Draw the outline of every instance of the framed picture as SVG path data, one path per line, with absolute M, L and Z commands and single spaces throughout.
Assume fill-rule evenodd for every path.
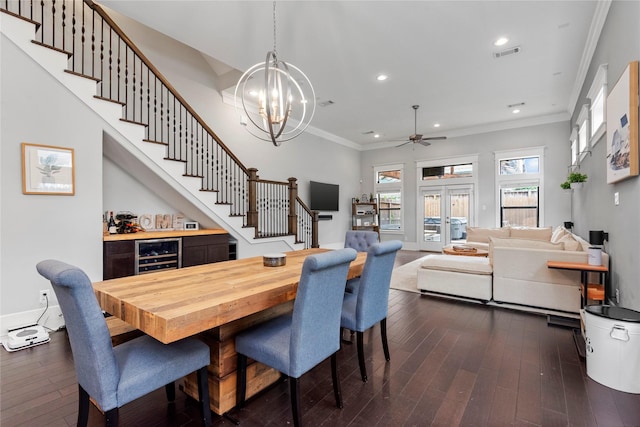
M 638 137 L 638 60 L 629 64 L 607 97 L 606 111 L 607 121 L 607 155 L 606 159 L 607 183 L 614 183 L 639 174 Z
M 22 170 L 23 194 L 58 195 L 75 195 L 74 169 L 74 150 L 70 148 L 66 148 L 43 145 L 39 145 L 26 143 L 22 143 Z

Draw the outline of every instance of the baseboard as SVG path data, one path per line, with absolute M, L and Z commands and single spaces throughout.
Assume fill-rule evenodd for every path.
M 42 317 L 37 324 L 41 325 L 50 330 L 58 330 L 65 325 L 64 319 L 59 305 L 48 307 L 44 315 L 43 314 L 44 308 L 33 310 L 9 314 L 9 315 L 0 316 L 0 340 L 5 340 L 9 330 L 35 324 L 42 314 Z

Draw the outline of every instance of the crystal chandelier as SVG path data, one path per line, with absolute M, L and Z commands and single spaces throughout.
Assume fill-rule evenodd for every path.
M 300 69 L 277 58 L 276 41 L 276 5 L 274 0 L 273 5 L 273 50 L 267 53 L 265 62 L 256 64 L 247 70 L 240 78 L 235 89 L 235 98 L 236 110 L 240 112 L 240 121 L 251 134 L 264 141 L 271 141 L 275 146 L 279 146 L 281 142 L 290 140 L 301 134 L 308 126 L 315 112 L 315 94 L 312 84 L 304 73 Z M 258 109 L 258 115 L 253 114 L 248 110 L 257 103 Z

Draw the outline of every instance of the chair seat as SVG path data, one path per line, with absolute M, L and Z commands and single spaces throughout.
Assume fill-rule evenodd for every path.
M 117 393 L 118 402 L 114 406 L 108 407 L 97 401 L 104 410 L 122 406 L 146 394 L 151 390 L 160 388 L 189 374 L 210 363 L 210 351 L 207 345 L 197 339 L 186 339 L 170 344 L 164 344 L 146 335 L 116 346 L 114 350 L 121 377 Z
M 290 360 L 289 353 L 292 317 L 291 314 L 286 314 L 268 321 L 252 329 L 245 331 L 236 337 L 236 353 L 248 354 L 255 360 L 259 362 L 272 367 L 282 373 L 292 377 L 299 377 L 302 373 L 294 375 L 290 371 Z

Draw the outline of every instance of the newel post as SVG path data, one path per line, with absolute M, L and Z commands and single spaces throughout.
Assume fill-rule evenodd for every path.
M 314 248 L 319 248 L 319 231 L 318 227 L 319 221 L 319 212 L 317 211 L 312 211 L 312 240 L 311 247 Z
M 257 198 L 257 183 L 258 177 L 256 168 L 248 168 L 248 197 L 247 226 L 250 227 L 256 227 L 256 232 L 257 234 L 258 221 Z
M 296 178 L 292 177 L 288 178 L 289 186 L 289 204 L 288 227 L 288 233 L 296 236 L 296 241 L 299 241 L 298 230 L 297 223 L 296 204 L 298 193 L 298 187 Z

